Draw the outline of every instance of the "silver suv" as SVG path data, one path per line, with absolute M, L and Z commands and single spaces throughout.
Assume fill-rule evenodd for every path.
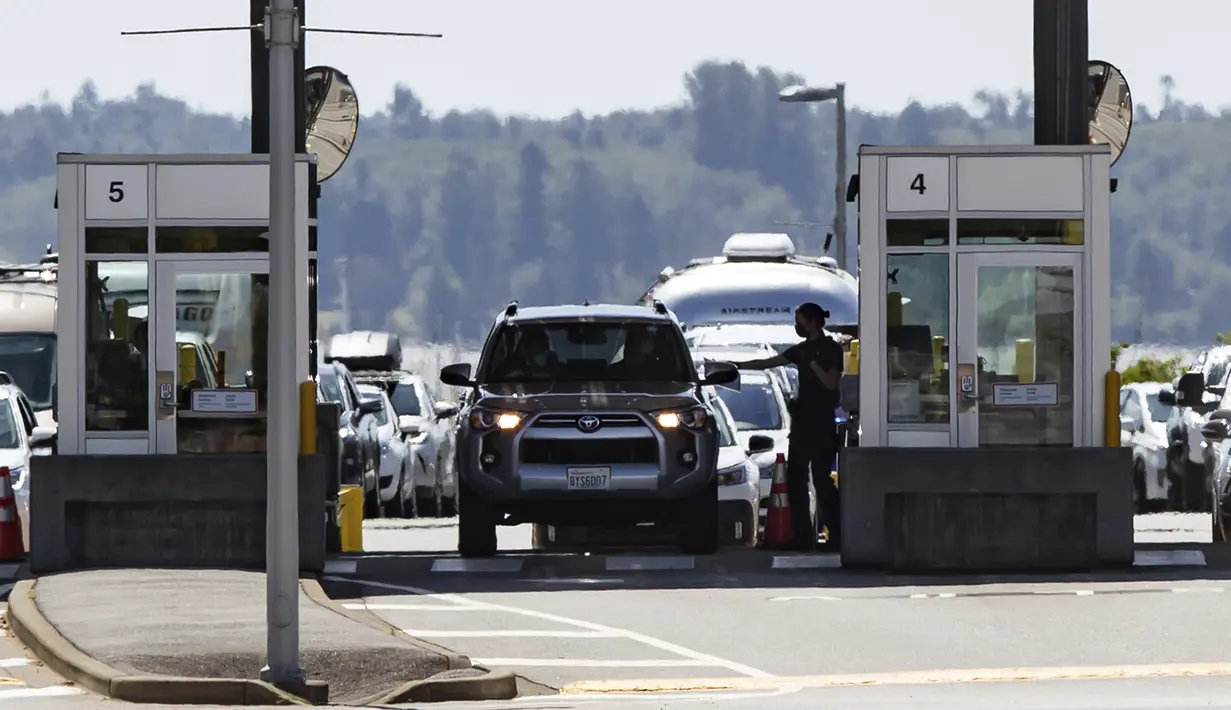
M 459 552 L 465 556 L 491 556 L 497 552 L 496 525 L 533 524 L 576 527 L 620 527 L 648 521 L 678 528 L 680 545 L 691 554 L 713 554 L 719 543 L 717 456 L 720 437 L 700 391 L 705 385 L 737 383 L 738 371 L 728 363 L 710 363 L 699 377 L 676 318 L 660 303 L 649 306 L 595 305 L 519 308 L 514 302 L 499 316 L 487 339 L 476 371 L 464 362 L 441 369 L 443 384 L 471 389 L 457 432 L 456 469 L 459 475 Z

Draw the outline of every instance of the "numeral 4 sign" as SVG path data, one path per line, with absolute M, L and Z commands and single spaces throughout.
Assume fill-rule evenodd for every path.
M 917 173 L 910 184 L 910 189 L 922 195 L 926 192 L 927 188 L 925 184 L 924 173 Z

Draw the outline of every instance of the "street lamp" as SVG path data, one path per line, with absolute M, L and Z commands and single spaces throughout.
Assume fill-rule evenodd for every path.
M 832 87 L 811 87 L 795 85 L 782 89 L 779 94 L 779 101 L 783 103 L 814 103 L 832 100 L 836 102 L 836 122 L 835 199 L 833 225 L 837 242 L 836 260 L 842 268 L 847 269 L 846 252 L 846 209 L 845 192 L 847 176 L 846 161 L 846 144 L 845 83 L 838 83 Z

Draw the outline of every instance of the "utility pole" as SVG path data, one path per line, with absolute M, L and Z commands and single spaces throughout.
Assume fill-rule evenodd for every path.
M 299 346 L 295 335 L 297 270 L 295 261 L 296 145 L 306 139 L 295 122 L 297 86 L 302 97 L 303 74 L 296 74 L 296 50 L 302 46 L 302 25 L 293 0 L 271 0 L 267 16 L 263 17 L 268 45 L 268 133 L 270 187 L 268 400 L 267 413 L 267 664 L 261 678 L 281 688 L 297 688 L 304 684 L 304 673 L 300 664 L 299 639 L 298 388 L 294 364 Z
M 1036 145 L 1084 145 L 1089 143 L 1088 69 L 1088 0 L 1034 0 L 1033 40 L 1034 52 L 1034 141 Z
M 840 268 L 849 269 L 846 260 L 846 193 L 847 175 L 846 171 L 847 159 L 845 83 L 838 83 L 831 87 L 822 88 L 794 85 L 782 89 L 779 94 L 779 101 L 783 103 L 817 103 L 835 100 L 836 113 L 835 132 L 836 138 L 834 199 L 835 197 L 833 224 L 837 245 L 835 257 Z

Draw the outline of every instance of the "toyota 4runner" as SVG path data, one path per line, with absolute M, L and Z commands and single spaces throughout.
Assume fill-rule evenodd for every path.
M 719 499 L 716 467 L 719 439 L 712 414 L 703 401 L 701 387 L 716 384 L 736 386 L 738 371 L 729 363 L 709 363 L 699 376 L 676 318 L 660 302 L 649 306 L 593 305 L 520 308 L 514 302 L 498 317 L 487 339 L 476 369 L 465 363 L 442 368 L 441 382 L 471 389 L 466 410 L 461 413 L 456 446 L 456 469 L 459 475 L 459 552 L 464 556 L 491 556 L 497 552 L 496 526 L 530 523 L 558 526 L 623 526 L 649 522 L 677 529 L 681 547 L 691 554 L 712 554 L 719 545 Z

